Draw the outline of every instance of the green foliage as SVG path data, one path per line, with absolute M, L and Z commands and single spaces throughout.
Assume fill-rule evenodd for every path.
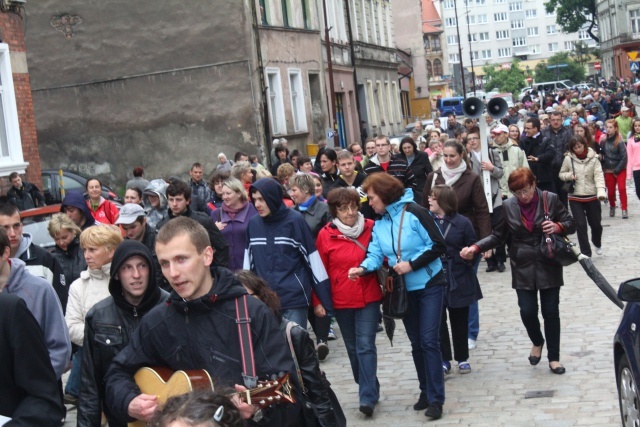
M 596 0 L 551 0 L 544 4 L 547 12 L 556 12 L 556 23 L 562 28 L 562 32 L 567 33 L 574 33 L 579 31 L 586 25 L 588 25 L 587 31 L 591 38 L 597 42 L 601 42 L 594 32 L 598 26 Z
M 562 80 L 569 79 L 577 83 L 585 79 L 585 68 L 572 59 L 567 51 L 556 54 L 549 58 L 548 62 L 542 61 L 535 67 L 535 78 L 536 82 L 540 82 Z M 566 64 L 569 66 L 558 69 L 548 69 L 547 65 L 556 65 L 559 64 Z
M 510 69 L 502 69 L 498 64 L 486 65 L 483 68 L 487 82 L 484 86 L 486 92 L 496 90 L 500 92 L 507 92 L 513 94 L 516 98 L 522 89 L 526 86 L 525 73 L 519 66 L 520 61 L 517 59 L 513 59 Z

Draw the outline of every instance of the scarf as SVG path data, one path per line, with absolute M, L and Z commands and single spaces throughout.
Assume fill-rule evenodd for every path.
M 635 134 L 634 137 L 634 141 L 636 142 L 640 142 L 640 134 Z
M 587 157 L 588 153 L 588 149 L 586 146 L 585 149 L 584 148 L 581 154 L 574 153 L 576 152 L 574 151 L 573 153 L 578 159 L 583 160 Z
M 532 199 L 529 203 L 524 203 L 517 199 L 518 204 L 521 210 L 521 216 L 523 224 L 528 231 L 532 232 L 534 227 L 535 217 L 539 200 L 537 190 L 534 190 L 535 192 Z
M 313 195 L 305 202 L 301 203 L 298 205 L 298 209 L 302 212 L 306 211 L 312 203 L 316 200 L 316 196 L 314 195 Z
M 467 165 L 463 159 L 460 164 L 456 167 L 450 170 L 445 163 L 442 164 L 441 169 L 442 174 L 446 185 L 451 186 L 457 182 L 462 174 L 467 168 Z
M 363 233 L 365 223 L 365 219 L 363 215 L 359 211 L 357 221 L 354 226 L 348 226 L 341 222 L 338 218 L 333 218 L 332 222 L 344 236 L 354 239 L 356 239 Z
M 224 212 L 229 216 L 229 218 L 233 220 L 238 212 L 242 210 L 246 206 L 248 202 L 247 201 L 243 202 L 240 208 L 234 209 L 229 207 L 225 204 L 223 203 L 221 207 Z

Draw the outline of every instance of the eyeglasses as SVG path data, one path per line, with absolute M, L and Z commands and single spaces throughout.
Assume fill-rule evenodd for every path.
M 515 196 L 520 197 L 524 196 L 533 192 L 534 188 L 533 186 L 529 187 L 529 188 L 517 191 L 512 192 Z

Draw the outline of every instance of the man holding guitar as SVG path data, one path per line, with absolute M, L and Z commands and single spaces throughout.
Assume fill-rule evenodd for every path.
M 221 267 L 211 267 L 214 255 L 206 230 L 196 222 L 188 218 L 180 217 L 168 222 L 160 231 L 156 240 L 156 254 L 163 273 L 173 289 L 170 299 L 166 305 L 155 308 L 144 317 L 130 338 L 129 345 L 116 356 L 106 376 L 106 402 L 111 412 L 119 422 L 128 422 L 134 419 L 150 421 L 158 409 L 158 396 L 140 393 L 132 377 L 140 367 L 163 366 L 173 370 L 205 369 L 211 377 L 216 387 L 242 384 L 245 379 L 239 325 L 237 318 L 236 303 L 246 304 L 246 317 L 250 322 L 250 336 L 255 376 L 265 379 L 296 371 L 276 318 L 264 304 L 255 298 L 246 298 L 247 291 L 228 269 Z M 237 405 L 245 418 L 252 417 L 260 425 L 287 426 L 287 407 L 276 405 L 254 415 L 258 408 L 238 401 Z

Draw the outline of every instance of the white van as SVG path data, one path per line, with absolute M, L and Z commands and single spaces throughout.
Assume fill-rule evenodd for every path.
M 541 91 L 545 92 L 549 92 L 561 90 L 572 89 L 577 84 L 570 80 L 562 80 L 560 81 L 554 81 L 535 83 L 533 84 L 533 88 L 539 92 Z

